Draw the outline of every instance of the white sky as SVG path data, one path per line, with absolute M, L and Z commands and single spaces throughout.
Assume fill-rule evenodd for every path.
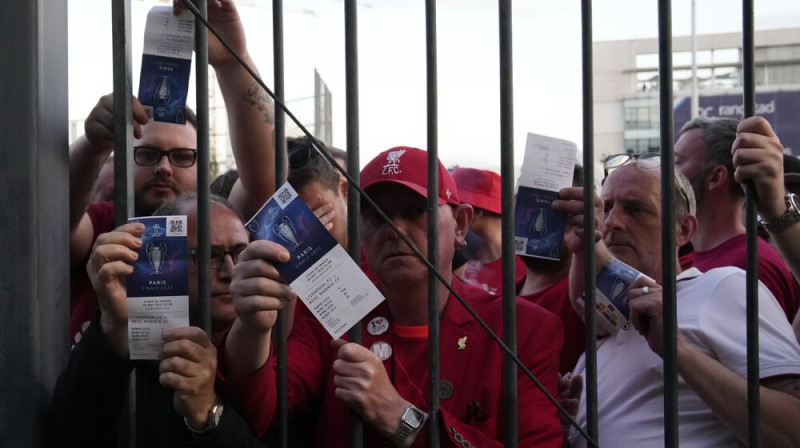
M 438 1 L 439 153 L 446 166 L 456 164 L 499 169 L 499 58 L 497 2 L 486 0 L 442 0 Z M 358 9 L 359 53 L 360 140 L 362 165 L 384 149 L 399 145 L 426 147 L 425 33 L 424 0 L 360 0 Z M 573 140 L 582 147 L 580 0 L 513 0 L 513 12 L 515 165 L 521 165 L 527 131 Z M 334 109 L 333 145 L 345 148 L 345 77 L 343 0 L 284 0 L 286 99 L 313 96 L 313 71 L 316 67 L 332 92 Z M 100 96 L 112 90 L 111 34 L 111 9 L 109 0 L 78 0 L 69 3 L 69 115 L 72 120 L 85 118 Z M 658 37 L 657 0 L 603 0 L 594 2 L 594 40 L 613 40 Z M 248 47 L 267 85 L 272 86 L 272 9 L 270 0 L 238 0 L 248 40 Z M 697 0 L 697 34 L 741 31 L 741 2 L 730 0 Z M 757 30 L 794 27 L 800 22 L 800 2 L 785 0 L 757 0 L 755 7 L 755 24 Z M 144 22 L 150 6 L 165 4 L 163 0 L 132 0 L 132 78 L 137 92 Z M 690 34 L 690 0 L 673 0 L 673 36 Z M 314 122 L 308 101 L 297 101 L 295 113 L 304 124 Z

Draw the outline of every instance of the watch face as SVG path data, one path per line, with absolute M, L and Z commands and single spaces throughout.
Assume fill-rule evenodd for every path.
M 800 212 L 800 203 L 798 203 L 798 196 L 792 193 L 789 193 L 786 198 L 787 204 L 788 206 L 793 207 L 795 211 Z
M 404 416 L 404 421 L 408 423 L 412 427 L 416 429 L 421 425 L 423 415 L 418 409 L 414 408 L 408 408 Z
M 210 426 L 214 428 L 218 427 L 223 413 L 224 407 L 223 403 L 217 403 L 212 409 L 210 413 Z

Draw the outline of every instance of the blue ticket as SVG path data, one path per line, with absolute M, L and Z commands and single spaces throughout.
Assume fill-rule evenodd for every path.
M 132 263 L 134 270 L 126 279 L 127 297 L 129 349 L 131 359 L 157 359 L 161 344 L 161 334 L 165 328 L 189 326 L 188 288 L 187 216 L 159 216 L 131 218 L 129 222 L 139 222 L 145 225 L 141 247 L 137 250 L 138 259 Z
M 150 119 L 158 122 L 186 124 L 186 104 L 191 68 L 194 31 L 194 18 L 189 10 L 177 16 L 173 13 L 172 7 L 153 7 L 148 13 L 146 25 L 138 97 Z
M 517 254 L 559 260 L 566 223 L 566 218 L 564 214 L 553 211 L 550 207 L 551 203 L 558 197 L 558 192 L 520 186 L 517 193 L 515 208 L 515 250 Z
M 615 329 L 627 328 L 630 320 L 630 309 L 628 304 L 627 293 L 633 283 L 643 274 L 616 258 L 611 258 L 598 273 L 596 279 L 596 296 L 598 317 L 606 322 Z
M 253 239 L 268 240 L 281 244 L 290 253 L 290 260 L 284 263 L 275 263 L 274 266 L 285 282 L 289 284 L 295 292 L 333 338 L 338 338 L 365 316 L 385 298 L 342 247 L 336 241 L 318 219 L 287 182 L 278 190 L 245 226 Z

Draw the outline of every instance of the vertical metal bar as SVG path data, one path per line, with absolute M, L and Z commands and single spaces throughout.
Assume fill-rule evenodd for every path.
M 125 224 L 128 218 L 134 215 L 133 180 L 131 168 L 133 163 L 131 150 L 133 139 L 132 107 L 131 48 L 130 0 L 112 1 L 112 33 L 114 88 L 114 131 L 115 165 L 114 169 L 115 189 L 115 226 Z
M 208 64 L 208 37 L 206 28 L 201 21 L 195 18 L 195 30 L 197 121 L 197 195 L 198 259 L 198 289 L 199 325 L 207 334 L 211 335 L 210 296 L 210 271 L 209 267 L 210 249 L 210 203 L 209 179 L 210 155 L 209 128 Z M 197 0 L 196 5 L 203 17 L 207 18 L 207 0 Z
M 676 275 L 676 242 L 674 214 L 675 181 L 674 174 L 673 134 L 672 39 L 671 2 L 667 0 L 659 0 L 658 11 L 659 33 L 659 85 L 660 119 L 661 173 L 662 247 L 663 322 L 663 347 L 665 447 L 678 447 L 677 354 L 677 336 Z
M 438 96 L 436 0 L 426 0 L 427 112 L 427 156 L 428 196 L 427 200 L 428 216 L 428 259 L 434 267 L 438 267 L 438 182 Z M 429 396 L 428 447 L 435 448 L 439 446 L 439 379 L 440 375 L 439 352 L 439 284 L 436 278 L 429 274 L 428 279 L 429 383 Z
M 593 204 L 595 195 L 594 182 L 593 107 L 593 57 L 592 4 L 591 0 L 582 0 L 582 72 L 583 94 L 583 154 L 584 176 L 584 227 L 587 235 L 593 235 L 595 216 Z M 584 280 L 585 284 L 585 323 L 586 405 L 587 433 L 594 441 L 598 441 L 597 388 L 596 318 L 595 310 L 596 304 L 596 283 L 595 248 L 594 244 L 586 244 L 584 248 L 584 260 L 592 260 L 585 264 Z
M 502 210 L 501 225 L 502 231 L 503 339 L 513 354 L 517 353 L 516 332 L 516 306 L 514 244 L 514 223 L 513 188 L 514 176 L 513 93 L 512 15 L 512 4 L 510 0 L 499 0 L 498 8 L 499 12 L 500 99 L 500 139 L 501 161 L 501 196 Z M 516 447 L 518 436 L 517 413 L 518 409 L 517 392 L 517 368 L 510 356 L 504 354 L 502 370 L 504 427 L 503 432 L 506 447 Z
M 357 0 L 344 0 L 345 38 L 346 104 L 346 130 L 347 172 L 357 185 L 360 181 L 359 161 L 360 153 L 359 133 L 358 80 L 358 47 Z M 353 184 L 348 184 L 348 231 L 347 235 L 348 253 L 357 263 L 361 264 L 361 247 L 359 231 L 360 205 L 360 194 Z M 350 426 L 350 447 L 359 448 L 363 447 L 363 423 L 357 413 L 351 411 Z M 360 344 L 362 339 L 361 324 L 354 326 L 349 333 L 349 340 Z M 326 98 L 326 105 L 330 105 L 329 98 Z M 330 127 L 330 121 L 326 126 Z
M 747 338 L 747 375 L 748 397 L 748 447 L 757 448 L 761 446 L 760 429 L 759 423 L 760 417 L 760 392 L 758 306 L 758 263 L 757 240 L 757 200 L 756 191 L 752 182 L 748 182 L 745 189 L 746 195 L 746 268 Z M 746 118 L 755 115 L 754 23 L 753 0 L 743 0 L 743 39 L 742 50 L 743 60 L 744 114 Z
M 133 141 L 132 104 L 130 0 L 112 1 L 112 37 L 114 88 L 113 96 L 114 112 L 114 176 L 115 226 L 120 226 L 135 214 L 134 193 L 132 170 L 133 158 L 131 149 Z M 136 371 L 131 371 L 128 382 L 128 400 L 126 414 L 117 437 L 119 446 L 136 447 Z
M 320 106 L 325 104 L 323 97 L 323 84 L 318 72 L 315 67 L 314 72 L 314 124 L 315 122 L 314 131 L 314 137 L 328 144 L 332 144 L 333 143 L 324 139 L 322 130 L 328 125 L 320 125 L 324 122 L 322 110 L 326 106 Z
M 0 445 L 19 447 L 46 446 L 47 434 L 41 417 L 48 410 L 52 390 L 68 356 L 68 322 L 69 302 L 65 293 L 70 282 L 68 254 L 69 230 L 66 224 L 69 214 L 68 187 L 69 183 L 68 160 L 67 36 L 67 1 L 13 0 L 4 3 L 0 23 L 5 38 L 0 41 L 0 53 L 3 57 L 0 73 L 5 107 L 0 110 L 0 138 L 4 145 L 0 176 L 4 180 L 0 193 L 0 209 L 5 211 L 0 219 L 0 251 L 7 260 L 0 265 L 0 275 L 3 287 L 0 293 L 0 314 L 4 320 L 0 336 L 5 342 L 0 357 Z
M 276 381 L 277 395 L 278 435 L 278 446 L 284 448 L 288 446 L 288 392 L 287 369 L 287 324 L 285 312 L 281 310 L 278 315 L 275 327 L 276 335 L 277 377 Z M 282 103 L 284 99 L 284 52 L 283 29 L 283 5 L 282 0 L 273 0 L 273 42 L 274 64 L 274 93 Z M 286 152 L 285 131 L 285 114 L 281 108 L 276 108 L 274 132 L 276 154 L 282 154 Z M 285 178 L 284 163 L 276 163 L 276 169 L 275 184 L 276 190 Z

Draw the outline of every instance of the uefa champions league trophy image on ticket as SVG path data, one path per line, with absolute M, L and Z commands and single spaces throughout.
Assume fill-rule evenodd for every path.
M 146 249 L 148 258 L 152 267 L 153 267 L 153 272 L 149 275 L 162 275 L 164 274 L 159 270 L 166 256 L 166 252 L 167 246 L 165 242 L 161 242 L 157 244 L 153 244 L 152 242 L 148 242 Z
M 544 236 L 547 232 L 547 220 L 544 209 L 539 208 L 535 214 L 534 218 L 531 223 L 529 230 L 530 234 L 534 236 Z
M 154 94 L 153 99 L 154 104 L 161 105 L 168 104 L 170 100 L 171 94 L 171 89 L 168 75 L 162 75 L 162 78 L 157 87 Z
M 296 230 L 292 221 L 288 216 L 283 216 L 279 221 L 275 223 L 273 228 L 275 232 L 279 237 L 293 246 L 293 250 L 299 247 L 302 242 L 299 241 Z

